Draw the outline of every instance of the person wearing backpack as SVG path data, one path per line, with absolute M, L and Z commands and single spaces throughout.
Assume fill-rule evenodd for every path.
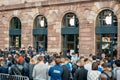
M 68 68 L 67 67 L 66 65 L 65 67 L 66 61 L 66 59 L 65 58 L 61 58 L 61 62 L 63 70 L 62 79 L 63 80 L 70 80 L 70 72 Z
M 0 62 L 0 73 L 3 73 L 8 74 L 8 67 L 9 66 L 5 65 L 5 61 L 3 60 L 1 61 Z
M 22 65 L 18 63 L 17 59 L 13 58 L 12 61 L 12 65 L 10 69 L 10 75 L 23 75 L 24 71 L 23 66 Z
M 112 67 L 106 63 L 104 63 L 101 65 L 103 70 L 101 73 L 101 74 L 99 78 L 99 80 L 112 80 L 112 74 L 111 70 L 112 72 Z
M 75 71 L 74 78 L 73 80 L 87 80 L 87 74 L 88 70 L 84 68 L 84 66 L 83 62 L 78 61 L 80 62 L 76 63 L 78 64 L 79 68 Z

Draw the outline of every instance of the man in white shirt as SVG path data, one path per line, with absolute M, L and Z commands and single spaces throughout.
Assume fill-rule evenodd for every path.
M 90 70 L 92 70 L 92 63 L 87 57 L 84 61 L 85 64 L 84 67 L 86 69 L 89 71 Z
M 33 69 L 33 72 L 32 77 L 33 75 L 33 80 L 48 80 L 48 64 L 47 66 L 44 62 L 44 56 L 43 55 L 38 57 L 38 62 L 39 60 L 38 65 L 37 63 Z

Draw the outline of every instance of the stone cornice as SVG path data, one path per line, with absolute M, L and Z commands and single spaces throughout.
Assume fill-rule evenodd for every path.
M 10 5 L 4 5 L 0 6 L 0 12 L 3 11 L 17 10 L 22 9 L 34 8 L 39 7 L 44 7 L 54 5 L 58 5 L 71 4 L 80 2 L 84 2 L 97 1 L 107 1 L 105 0 L 48 0 L 50 1 L 46 1 L 32 2 L 25 2 L 20 4 Z M 110 0 L 108 0 L 108 1 L 109 1 Z M 114 1 L 115 0 L 113 0 L 113 1 Z M 116 0 L 116 1 L 117 1 L 118 0 Z
M 4 5 L 0 6 L 0 12 L 3 11 L 17 10 L 22 9 L 32 8 L 39 7 L 44 7 L 53 5 L 57 5 L 68 4 L 82 2 L 93 1 L 95 0 L 48 0 L 50 1 L 46 1 L 32 2 L 25 2 L 20 4 L 10 5 Z

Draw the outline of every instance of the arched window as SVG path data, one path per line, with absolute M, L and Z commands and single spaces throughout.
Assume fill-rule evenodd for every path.
M 66 14 L 65 15 L 63 19 L 63 26 L 66 27 L 78 27 L 79 26 L 79 22 L 78 19 L 74 13 L 71 12 Z
M 12 18 L 10 24 L 11 22 L 11 27 L 9 28 L 14 29 L 21 29 L 21 22 L 19 18 L 15 17 Z
M 112 56 L 116 56 L 117 54 L 117 40 L 118 26 L 117 28 L 118 24 L 118 21 L 116 16 L 113 11 L 109 10 L 110 9 L 106 9 L 102 11 L 101 11 L 98 16 L 96 22 L 96 53 L 100 54 L 100 56 L 103 52 L 104 53 L 107 55 Z
M 36 46 L 36 50 L 38 53 L 40 49 L 43 50 L 47 50 L 47 23 L 46 19 L 43 15 L 39 15 L 35 18 L 34 23 L 34 27 L 33 31 L 34 41 L 33 39 L 34 43 L 33 42 L 34 46 L 35 48 Z
M 47 23 L 46 18 L 42 15 L 38 15 L 35 19 L 34 23 L 34 27 L 37 28 L 45 27 L 46 28 L 47 27 Z
M 10 22 L 10 32 L 9 30 L 10 38 L 10 46 L 12 46 L 16 48 L 20 48 L 21 46 L 21 22 L 19 18 L 17 17 L 13 17 Z
M 63 43 L 62 48 L 63 46 L 62 50 L 63 49 L 62 51 L 66 53 L 69 52 L 70 52 L 70 54 L 73 52 L 78 52 L 79 40 L 79 22 L 77 17 L 74 13 L 70 12 L 68 13 L 66 13 L 63 18 L 62 23 L 63 24 L 62 27 L 61 31 L 62 37 L 62 45 Z
M 111 25 L 115 26 L 119 25 L 117 23 L 117 18 L 115 14 L 114 16 L 114 14 L 111 10 L 107 9 L 102 11 L 101 11 L 98 16 L 97 19 L 97 26 L 113 26 Z

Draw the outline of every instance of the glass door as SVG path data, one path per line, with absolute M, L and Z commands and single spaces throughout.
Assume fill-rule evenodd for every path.
M 21 37 L 16 35 L 12 35 L 14 36 L 11 36 L 11 46 L 15 47 L 16 48 L 20 48 L 21 46 L 21 38 L 20 40 Z
M 99 54 L 106 53 L 104 54 L 109 55 L 113 53 L 114 56 L 118 55 L 117 54 L 117 34 L 98 34 L 100 35 L 96 35 L 96 43 L 97 53 L 101 53 Z
M 68 35 L 64 35 L 63 38 L 64 41 L 63 42 L 64 52 L 66 53 L 67 52 L 71 52 L 69 53 L 74 52 L 78 52 L 78 43 L 79 39 L 78 41 L 78 35 L 72 34 Z

